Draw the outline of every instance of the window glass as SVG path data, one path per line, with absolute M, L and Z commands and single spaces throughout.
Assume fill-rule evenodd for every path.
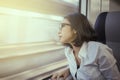
M 78 6 L 75 4 L 78 4 L 78 0 L 62 0 L 64 1 L 56 0 L 1 0 L 0 3 L 0 45 L 9 44 L 26 43 L 38 42 L 53 41 L 57 41 L 58 39 L 57 34 L 59 27 L 60 24 L 64 16 L 71 13 L 78 12 Z

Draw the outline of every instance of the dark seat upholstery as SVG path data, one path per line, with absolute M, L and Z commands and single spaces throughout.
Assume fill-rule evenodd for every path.
M 100 14 L 97 18 L 95 25 L 94 25 L 96 33 L 97 33 L 98 37 L 98 41 L 108 45 L 111 49 L 112 47 L 114 57 L 115 57 L 117 61 L 117 65 L 120 72 L 120 11 L 116 11 L 118 12 L 104 12 Z

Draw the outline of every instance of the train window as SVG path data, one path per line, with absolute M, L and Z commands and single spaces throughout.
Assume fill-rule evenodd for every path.
M 80 0 L 61 0 L 63 1 L 57 0 L 20 0 L 2 0 L 4 1 L 0 1 L 0 48 L 11 48 L 11 46 L 14 46 L 14 48 L 17 44 L 17 47 L 29 45 L 36 45 L 45 43 L 51 44 L 57 41 L 58 41 L 57 33 L 59 29 L 59 26 L 64 16 L 71 13 L 78 12 L 78 1 Z
M 59 26 L 59 22 L 63 19 L 62 18 L 61 16 L 49 15 L 38 13 L 26 11 L 22 11 L 14 9 L 4 8 L 0 8 L 0 12 L 3 14 L 0 15 L 1 19 L 0 17 L 1 25 L 0 23 L 1 29 L 0 28 L 1 32 L 1 43 L 20 43 L 31 42 L 35 42 L 46 41 L 53 40 L 53 39 L 56 35 L 53 34 L 56 33 L 57 29 L 57 26 Z
M 79 0 L 60 0 L 62 1 L 73 4 L 78 6 L 79 4 Z
M 81 13 L 87 16 L 88 4 L 88 0 L 81 0 Z
M 43 0 L 30 0 L 29 2 L 22 0 L 20 1 L 16 0 L 12 1 L 4 0 L 5 1 L 0 1 L 0 44 L 6 44 L 21 43 L 38 42 L 45 41 L 49 41 L 56 40 L 57 38 L 56 36 L 58 27 L 64 15 L 69 14 L 67 13 L 77 12 L 78 6 L 77 8 L 77 4 L 76 6 L 78 0 L 61 0 L 63 1 L 55 0 L 51 0 L 47 1 Z M 72 4 L 73 3 L 75 4 Z M 21 4 L 23 5 L 20 5 Z
M 67 63 L 66 61 L 62 62 L 65 58 L 63 51 L 63 46 L 56 44 L 56 42 L 58 39 L 57 35 L 59 28 L 61 22 L 64 16 L 71 13 L 78 12 L 78 5 L 77 0 L 0 0 L 0 53 L 0 60 L 2 65 L 0 68 L 0 78 L 3 77 L 6 79 L 1 79 L 3 80 L 7 80 L 6 78 L 11 78 L 11 76 L 15 78 L 15 74 L 20 73 L 16 78 L 19 79 L 23 78 L 25 79 L 22 80 L 28 80 L 26 79 L 25 78 L 27 74 L 27 78 L 32 77 L 33 77 L 40 74 L 39 72 L 46 73 L 46 69 L 50 71 L 56 69 L 60 69 L 64 67 L 66 67 Z M 35 75 L 32 75 L 28 73 L 23 73 L 29 69 L 33 69 L 32 73 Z M 48 69 L 42 67 L 47 67 L 45 66 L 50 66 L 53 68 L 48 67 Z M 51 65 L 53 62 L 56 66 Z M 38 68 L 34 70 L 37 66 Z M 36 73 L 37 70 L 37 75 Z

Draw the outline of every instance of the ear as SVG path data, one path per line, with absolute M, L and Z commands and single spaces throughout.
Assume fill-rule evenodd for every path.
M 74 34 L 78 33 L 77 32 L 77 31 L 73 29 Z

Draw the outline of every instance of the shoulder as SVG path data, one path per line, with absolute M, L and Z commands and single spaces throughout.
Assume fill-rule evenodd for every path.
M 103 49 L 107 50 L 105 49 L 109 50 L 113 50 L 106 45 L 102 43 L 93 41 L 89 41 L 91 42 L 88 42 L 88 49 L 100 50 L 102 49 L 105 50 Z
M 98 57 L 103 56 L 107 56 L 112 54 L 112 49 L 110 48 L 106 45 L 99 42 L 92 41 L 88 42 L 88 48 L 87 49 L 88 53 L 91 53 L 87 55 L 89 55 L 94 54 L 91 56 Z
M 87 47 L 88 52 L 97 53 L 100 47 L 104 45 L 98 42 L 93 41 L 89 41 Z
M 105 46 L 106 45 L 99 42 L 93 41 L 89 41 L 88 44 L 88 46 L 93 46 L 97 47 L 101 46 Z

